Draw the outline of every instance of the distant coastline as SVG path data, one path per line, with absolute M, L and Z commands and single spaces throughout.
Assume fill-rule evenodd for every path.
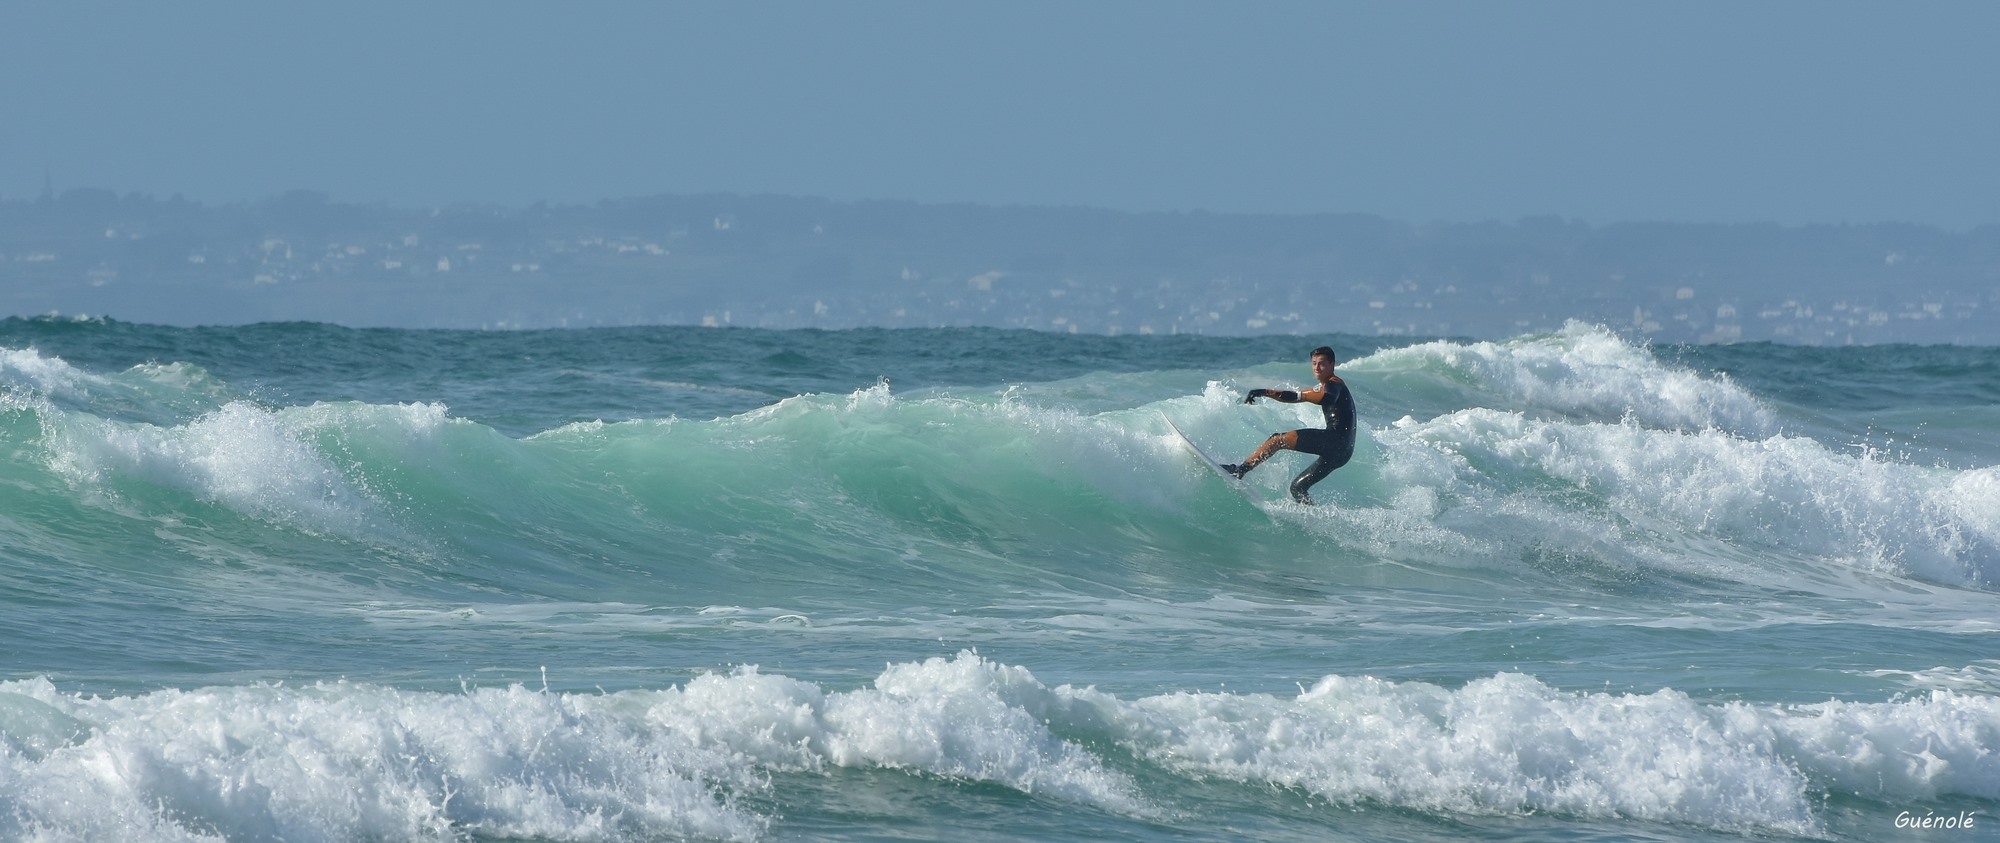
M 1499 338 L 1587 319 L 1645 340 L 1671 343 L 1765 341 L 1805 345 L 1905 343 L 2000 345 L 2000 225 L 1960 232 L 1909 224 L 1787 226 L 1661 223 L 1590 224 L 1555 218 L 1467 224 L 1415 224 L 1358 214 L 1290 215 L 1135 213 L 1077 208 L 946 205 L 721 194 L 655 196 L 578 205 L 472 206 L 415 209 L 333 202 L 324 194 L 299 190 L 259 203 L 219 205 L 85 189 L 0 201 L 0 316 L 91 315 L 170 325 L 316 321 L 360 327 L 532 328 L 664 324 L 798 328 L 987 326 L 1098 334 L 1185 333 L 1224 335 L 1306 333 Z

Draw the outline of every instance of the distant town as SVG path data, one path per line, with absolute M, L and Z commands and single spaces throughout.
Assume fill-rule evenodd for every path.
M 1589 224 L 1552 217 L 1472 224 L 1418 224 L 1361 215 L 1255 215 L 835 201 L 779 196 L 661 196 L 571 206 L 400 208 L 340 203 L 319 192 L 297 191 L 253 204 L 215 205 L 90 189 L 47 191 L 33 198 L 0 198 L 0 316 L 106 316 L 124 321 L 187 325 L 306 320 L 357 326 L 513 329 L 658 324 L 790 328 L 989 326 L 1081 333 L 1317 334 L 1501 338 L 1586 320 L 1653 342 L 1832 345 L 1900 343 L 2000 344 L 2000 225 L 1960 232 L 1902 224 L 1788 226 L 1645 223 Z

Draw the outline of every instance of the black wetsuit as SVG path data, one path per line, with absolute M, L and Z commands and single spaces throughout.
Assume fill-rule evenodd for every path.
M 1326 423 L 1325 429 L 1306 428 L 1297 430 L 1297 451 L 1318 455 L 1318 459 L 1294 478 L 1289 489 L 1292 498 L 1303 503 L 1311 503 L 1308 493 L 1312 486 L 1349 461 L 1354 453 L 1357 426 L 1353 398 L 1344 381 L 1336 380 L 1324 385 L 1324 393 L 1318 403 Z

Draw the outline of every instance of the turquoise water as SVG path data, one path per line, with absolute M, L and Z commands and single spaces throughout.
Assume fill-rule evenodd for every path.
M 1315 338 L 1081 337 L 992 330 L 781 332 L 676 328 L 521 333 L 362 331 L 307 324 L 195 329 L 51 320 L 0 321 L 0 838 L 46 840 L 1485 840 L 2000 839 L 2000 350 L 1985 348 L 1646 347 L 1589 324 L 1496 342 Z M 1364 422 L 1356 460 L 1316 488 L 1317 508 L 1280 502 L 1297 455 L 1250 475 L 1266 502 L 1245 502 L 1177 444 L 1163 414 L 1220 456 L 1244 454 L 1271 431 L 1317 422 L 1314 407 L 1237 404 L 1242 389 L 1308 381 L 1305 352 L 1324 341 L 1339 349 Z

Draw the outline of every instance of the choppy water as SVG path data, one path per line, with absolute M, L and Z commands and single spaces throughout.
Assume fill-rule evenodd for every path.
M 1591 325 L 1493 343 L 1325 338 L 1076 337 L 990 330 L 779 332 L 675 328 L 521 333 L 359 331 L 305 324 L 199 329 L 12 319 L 0 323 L 0 838 L 49 840 L 662 839 L 821 840 L 1475 840 L 2000 839 L 2000 350 L 1985 348 L 1642 347 Z M 1304 352 L 1324 341 L 1339 348 L 1364 421 L 1357 458 L 1314 491 L 1323 506 L 1246 502 L 1182 450 L 1162 414 L 1222 456 L 1245 453 L 1271 431 L 1317 422 L 1314 407 L 1235 403 L 1243 388 L 1309 381 Z M 1250 477 L 1273 502 L 1305 458 L 1287 455 Z M 1904 828 L 1970 817 L 1973 828 Z

